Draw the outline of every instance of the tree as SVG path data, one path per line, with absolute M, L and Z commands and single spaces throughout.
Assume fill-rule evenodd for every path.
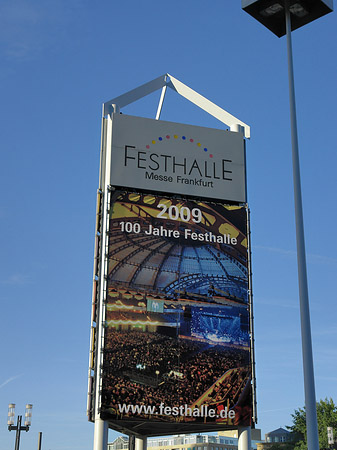
M 336 437 L 337 429 L 337 407 L 331 398 L 322 400 L 316 403 L 317 409 L 317 416 L 319 440 L 319 445 L 320 449 L 329 449 L 327 434 L 327 427 L 332 427 L 334 432 L 334 437 Z M 307 450 L 306 433 L 306 417 L 305 408 L 300 408 L 292 414 L 293 424 L 292 426 L 287 427 L 293 434 L 293 440 L 295 443 L 295 450 Z

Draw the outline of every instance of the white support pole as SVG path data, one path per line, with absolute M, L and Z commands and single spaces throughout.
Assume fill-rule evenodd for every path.
M 164 100 L 167 87 L 166 84 L 162 89 L 160 98 L 156 115 L 155 119 L 158 120 L 160 119 L 160 117 Z
M 103 116 L 110 114 L 117 111 L 112 111 L 111 104 L 118 104 L 120 108 L 122 108 L 152 93 L 166 85 L 166 82 L 168 74 L 165 74 L 155 79 L 136 88 L 109 101 L 104 103 L 103 108 Z
M 106 297 L 107 252 L 108 246 L 109 216 L 109 191 L 110 177 L 111 155 L 111 149 L 112 117 L 107 117 L 106 121 L 103 146 L 105 153 L 105 163 L 102 168 L 100 183 L 102 190 L 103 201 L 102 212 L 102 224 L 101 245 L 100 266 L 99 291 L 99 302 L 97 316 L 96 354 L 95 373 L 96 377 L 95 384 L 95 412 L 94 441 L 93 450 L 107 450 L 108 438 L 108 423 L 100 418 L 102 381 L 101 376 L 103 365 L 104 326 L 105 316 L 105 309 L 104 304 Z M 119 108 L 117 104 L 113 104 L 112 107 L 115 113 L 118 113 Z
M 147 437 L 145 436 L 141 437 L 136 437 L 135 440 L 135 450 L 146 450 L 147 448 Z
M 206 98 L 190 88 L 172 76 L 173 75 L 168 74 L 170 81 L 167 86 L 174 90 L 179 94 L 200 108 L 228 126 L 231 127 L 238 124 L 244 128 L 244 134 L 247 139 L 251 138 L 250 137 L 250 127 L 246 124 L 235 117 L 212 102 Z
M 94 443 L 93 450 L 107 450 L 108 438 L 108 429 L 107 422 L 106 422 L 99 418 L 98 417 L 95 421 L 94 436 Z
M 238 450 L 251 450 L 251 427 L 239 427 L 238 430 Z

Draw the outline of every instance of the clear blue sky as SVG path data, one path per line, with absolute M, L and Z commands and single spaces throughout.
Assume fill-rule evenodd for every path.
M 3 0 L 0 5 L 1 175 L 1 269 L 0 273 L 1 305 L 0 450 L 14 448 L 15 433 L 6 429 L 8 402 L 17 403 L 17 412 L 24 414 L 25 403 L 33 403 L 33 420 L 30 432 L 22 434 L 21 447 L 26 450 L 37 449 L 38 432 L 43 431 L 43 450 L 88 450 L 92 448 L 93 425 L 86 420 L 86 406 L 96 190 L 98 185 L 101 103 L 168 72 L 251 126 L 252 138 L 247 144 L 248 184 L 252 222 L 253 272 L 259 427 L 264 433 L 291 423 L 291 412 L 304 405 L 297 281 L 292 184 L 286 44 L 241 10 L 240 0 L 129 1 L 47 0 Z M 336 109 L 337 100 L 336 77 L 337 34 L 336 17 L 335 12 L 293 33 L 298 120 L 317 399 L 331 397 L 337 402 L 337 332 L 336 281 L 337 277 L 336 204 Z M 218 128 L 220 123 L 170 91 L 165 101 L 162 119 Z M 129 114 L 155 117 L 159 92 L 123 110 Z M 110 440 L 117 436 L 110 431 Z

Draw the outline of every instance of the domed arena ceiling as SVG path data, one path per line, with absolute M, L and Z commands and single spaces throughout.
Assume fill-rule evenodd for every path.
M 110 216 L 108 266 L 108 279 L 128 287 L 165 294 L 171 298 L 184 292 L 205 296 L 213 295 L 228 296 L 247 302 L 247 264 L 246 211 L 245 207 L 223 205 L 219 203 L 199 202 L 178 198 L 167 198 L 159 196 L 126 192 L 117 192 L 112 195 L 112 207 Z M 172 215 L 179 216 L 172 221 Z

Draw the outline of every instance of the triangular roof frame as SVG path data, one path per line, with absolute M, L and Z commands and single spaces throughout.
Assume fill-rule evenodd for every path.
M 167 73 L 134 89 L 123 94 L 103 104 L 103 116 L 108 115 L 148 95 L 157 90 L 162 89 L 161 95 L 156 116 L 156 119 L 159 119 L 167 86 L 188 100 L 223 123 L 233 131 L 242 131 L 246 139 L 250 139 L 250 127 L 246 124 L 212 102 L 184 84 L 170 74 Z

